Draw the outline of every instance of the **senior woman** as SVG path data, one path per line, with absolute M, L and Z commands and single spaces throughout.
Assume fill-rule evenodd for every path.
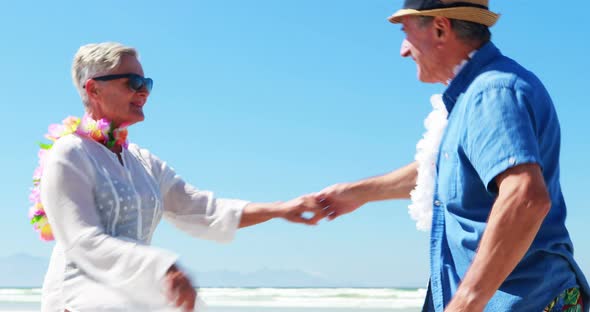
M 135 49 L 116 43 L 100 43 L 82 46 L 75 56 L 72 71 L 73 79 L 85 106 L 86 114 L 82 121 L 66 123 L 72 133 L 57 138 L 45 159 L 40 185 L 42 205 L 56 241 L 43 287 L 42 308 L 43 312 L 72 311 L 145 311 L 192 311 L 195 305 L 196 293 L 189 279 L 177 266 L 177 256 L 170 252 L 149 246 L 154 231 L 162 216 L 189 235 L 228 243 L 234 236 L 237 229 L 281 217 L 297 223 L 316 224 L 325 214 L 319 204 L 311 197 L 300 197 L 287 202 L 265 203 L 250 203 L 240 200 L 215 198 L 211 192 L 198 190 L 181 179 L 170 166 L 146 150 L 126 142 L 126 127 L 144 120 L 144 108 L 152 87 L 152 80 L 145 77 Z M 304 219 L 306 211 L 314 215 Z

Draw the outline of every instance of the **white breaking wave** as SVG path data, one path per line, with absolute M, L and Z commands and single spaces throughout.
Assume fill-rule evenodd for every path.
M 41 298 L 41 288 L 33 288 L 21 289 L 17 288 L 13 289 L 5 288 L 4 289 L 0 288 L 0 302 L 13 303 L 39 302 L 40 302 Z
M 210 307 L 266 307 L 287 308 L 292 307 L 315 308 L 346 308 L 383 309 L 418 308 L 422 306 L 426 292 L 424 289 L 343 288 L 203 288 L 198 290 L 199 295 Z M 0 289 L 0 303 L 31 303 L 40 302 L 41 296 L 41 289 L 6 289 Z
M 257 288 L 253 289 L 235 288 L 211 288 L 199 290 L 209 306 L 248 307 L 274 307 L 339 308 L 403 308 L 422 307 L 426 290 L 422 289 L 407 290 L 397 289 L 369 289 L 347 288 L 302 288 L 298 289 L 292 288 L 283 289 L 271 288 Z

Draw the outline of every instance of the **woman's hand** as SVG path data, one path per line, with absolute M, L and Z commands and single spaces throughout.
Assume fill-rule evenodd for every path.
M 172 303 L 175 307 L 182 308 L 186 312 L 190 312 L 194 311 L 197 293 L 188 276 L 175 265 L 172 265 L 165 275 L 166 289 L 166 294 L 168 301 Z

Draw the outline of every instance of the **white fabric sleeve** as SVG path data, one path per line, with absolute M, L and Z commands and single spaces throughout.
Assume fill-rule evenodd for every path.
M 145 150 L 140 150 L 144 157 L 148 157 L 151 164 L 153 174 L 158 181 L 163 200 L 164 211 L 163 217 L 181 230 L 193 236 L 228 244 L 235 236 L 244 208 L 249 202 L 245 200 L 216 198 L 212 192 L 198 189 L 187 183 L 167 164 Z
M 212 192 L 199 190 L 191 185 L 184 182 L 180 177 L 177 176 L 170 181 L 170 185 L 165 193 L 163 193 L 164 203 L 164 218 L 180 229 L 186 232 L 190 235 L 223 243 L 230 242 L 234 237 L 239 225 L 243 209 L 248 203 L 247 201 L 231 199 L 223 199 L 215 198 Z
M 93 194 L 94 183 L 92 166 L 80 147 L 73 144 L 62 144 L 58 139 L 47 157 L 41 183 L 41 194 L 43 203 L 57 243 L 61 245 L 68 260 L 73 262 L 91 278 L 108 286 L 118 289 L 134 300 L 150 303 L 158 304 L 165 300 L 162 290 L 163 278 L 169 267 L 177 261 L 176 255 L 166 251 L 134 242 L 121 240 L 106 234 L 99 220 Z

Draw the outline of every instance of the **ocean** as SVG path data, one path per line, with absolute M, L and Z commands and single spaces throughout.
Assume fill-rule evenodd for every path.
M 372 288 L 201 288 L 198 295 L 206 302 L 208 307 L 204 312 L 301 312 L 305 311 L 332 312 L 383 312 L 387 311 L 402 312 L 419 312 L 426 293 L 426 289 Z M 39 311 L 40 307 L 41 289 L 37 288 L 0 288 L 0 312 L 24 311 L 28 312 Z

